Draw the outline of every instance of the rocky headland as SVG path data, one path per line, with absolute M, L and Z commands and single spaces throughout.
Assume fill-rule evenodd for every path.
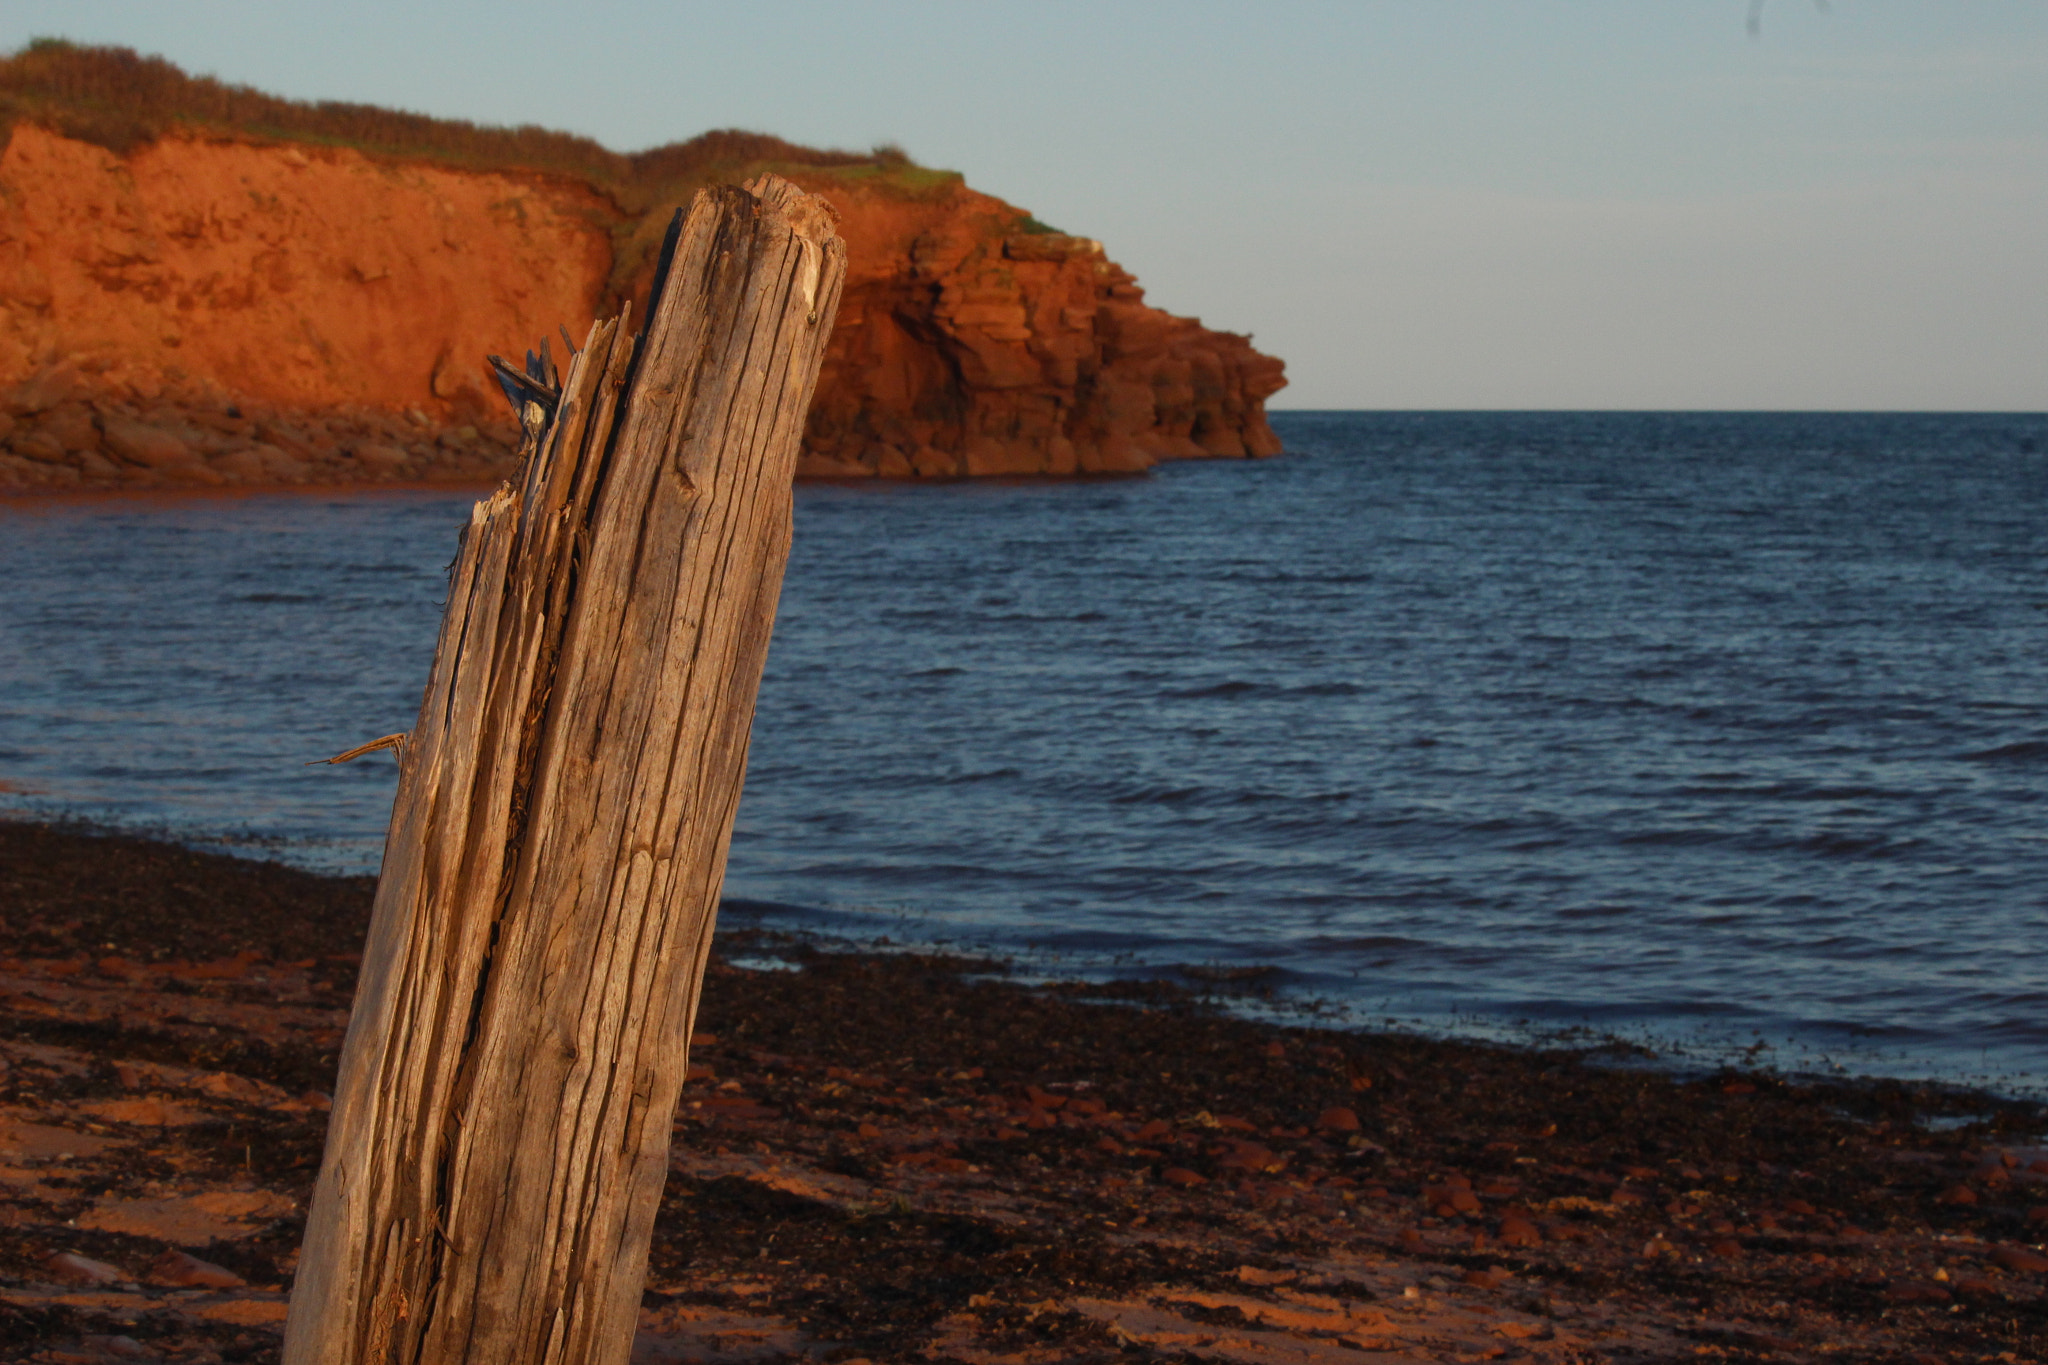
M 358 106 L 297 104 L 199 78 L 124 51 L 40 41 L 0 66 L 0 490 L 487 480 L 512 471 L 517 433 L 482 364 L 485 352 L 516 354 L 546 337 L 572 336 L 644 295 L 662 227 L 697 188 L 774 170 L 837 207 L 852 266 L 809 427 L 802 476 L 940 478 L 1140 472 L 1162 459 L 1276 454 L 1263 402 L 1283 385 L 1282 364 L 1239 337 L 1157 309 L 1096 241 L 1050 230 L 1019 209 L 885 147 L 868 154 L 806 150 L 764 135 L 723 132 L 628 157 L 542 129 L 496 130 Z

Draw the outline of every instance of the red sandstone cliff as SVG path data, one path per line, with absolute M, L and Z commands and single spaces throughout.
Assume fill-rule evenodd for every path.
M 1025 216 L 1009 205 L 956 184 L 944 194 L 917 201 L 821 186 L 840 210 L 852 268 L 810 423 L 804 472 L 819 475 L 974 475 L 1136 471 L 1167 457 L 1274 455 L 1281 447 L 1264 418 L 1263 401 L 1284 384 L 1281 361 L 1255 352 L 1245 337 L 1211 331 L 1142 303 L 1142 289 L 1091 240 L 1019 229 Z
M 482 477 L 506 466 L 510 437 L 480 362 L 484 351 L 515 353 L 562 326 L 577 336 L 646 273 L 617 255 L 646 234 L 605 192 L 569 177 L 459 169 L 323 146 L 171 133 L 120 153 L 17 122 L 0 155 L 0 488 L 181 481 L 234 483 Z M 1275 454 L 1262 403 L 1284 383 L 1281 364 L 1236 337 L 1146 306 L 1133 279 L 1088 240 L 1037 231 L 1022 212 L 944 175 L 918 172 L 916 182 L 798 166 L 781 170 L 839 207 L 852 270 L 813 414 L 802 474 L 827 477 L 1020 475 L 1142 470 L 1160 458 Z

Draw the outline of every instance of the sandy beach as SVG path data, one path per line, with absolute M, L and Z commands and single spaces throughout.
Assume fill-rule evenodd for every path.
M 2048 1344 L 2048 1161 L 2040 1107 L 1895 1082 L 1812 1084 L 1762 1073 L 1676 1078 L 1613 1057 L 1258 1023 L 1163 985 L 1019 986 L 994 963 L 872 952 L 748 933 L 726 935 L 711 973 L 650 1267 L 635 1361 L 1470 1360 L 2035 1360 Z M 372 885 L 80 830 L 1 822 L 0 1352 L 41 1362 L 274 1360 Z

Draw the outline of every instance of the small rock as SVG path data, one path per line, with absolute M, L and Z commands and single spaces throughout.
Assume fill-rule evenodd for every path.
M 268 471 L 263 460 L 254 450 L 246 448 L 227 452 L 212 458 L 209 463 L 213 469 L 231 482 L 256 483 L 267 479 Z
M 1355 1111 L 1348 1107 L 1339 1107 L 1326 1108 L 1319 1116 L 1315 1125 L 1317 1129 L 1329 1132 L 1358 1132 L 1361 1126 Z
M 358 463 L 368 470 L 380 474 L 395 474 L 413 458 L 406 450 L 394 446 L 372 443 L 363 443 L 353 447 L 351 452 Z
M 179 435 L 161 428 L 119 418 L 107 418 L 104 425 L 105 444 L 118 455 L 134 464 L 154 469 L 165 470 L 197 464 L 198 456 Z
M 57 406 L 71 397 L 78 384 L 79 377 L 76 369 L 68 363 L 60 363 L 48 367 L 13 389 L 0 404 L 8 412 L 15 416 L 31 415 Z
M 1541 1244 L 1542 1236 L 1536 1225 L 1525 1218 L 1511 1215 L 1502 1220 L 1499 1231 L 1499 1239 L 1505 1247 L 1534 1247 Z
M 311 458 L 315 452 L 307 437 L 295 428 L 272 421 L 266 421 L 255 424 L 254 433 L 260 442 L 281 449 L 302 460 Z
M 2039 1206 L 2031 1210 L 2027 1216 L 2027 1221 L 2030 1226 L 2048 1225 L 2048 1206 Z
M 1968 1185 L 1958 1184 L 1945 1191 L 1939 1200 L 1940 1204 L 1959 1206 L 1973 1206 L 1979 1202 L 1976 1192 Z
M 1715 1256 L 1725 1258 L 1735 1258 L 1742 1254 L 1741 1244 L 1732 1238 L 1721 1238 L 1709 1244 L 1708 1251 Z
M 2048 1273 L 2048 1257 L 2027 1248 L 2011 1246 L 2000 1246 L 1990 1251 L 1991 1258 L 2004 1268 L 2012 1272 L 2033 1274 Z
M 145 1273 L 147 1279 L 156 1284 L 181 1287 L 225 1289 L 244 1287 L 246 1281 L 225 1268 L 170 1248 L 150 1264 Z
M 1240 1282 L 1260 1286 L 1269 1286 L 1287 1284 L 1292 1282 L 1300 1276 L 1297 1270 L 1270 1270 L 1246 1264 L 1237 1268 L 1236 1276 Z
M 1160 1180 L 1165 1183 L 1185 1188 L 1192 1188 L 1205 1183 L 1204 1177 L 1188 1169 L 1179 1167 L 1170 1167 L 1163 1170 L 1160 1175 Z
M 1900 1280 L 1891 1282 L 1885 1289 L 1884 1296 L 1887 1301 L 1898 1304 L 1925 1303 L 1937 1304 L 1950 1302 L 1951 1296 L 1947 1290 L 1932 1282 L 1915 1280 Z
M 60 440 L 49 432 L 32 428 L 16 432 L 9 440 L 9 448 L 16 454 L 24 458 L 45 464 L 58 464 L 63 462 L 66 453 Z
M 1465 1271 L 1460 1278 L 1465 1284 L 1481 1288 L 1495 1288 L 1505 1283 L 1513 1276 L 1505 1267 L 1494 1266 L 1483 1270 L 1473 1269 Z
M 1422 1253 L 1430 1248 L 1427 1240 L 1418 1228 L 1405 1228 L 1398 1235 L 1398 1241 L 1403 1250 L 1412 1254 Z
M 1458 1185 L 1427 1186 L 1423 1192 L 1424 1203 L 1439 1216 L 1476 1213 L 1482 1208 L 1479 1198 L 1469 1187 Z
M 99 448 L 101 437 L 91 411 L 81 404 L 67 404 L 44 415 L 39 423 L 43 431 L 56 438 L 67 452 L 80 452 Z
M 80 1285 L 101 1285 L 122 1282 L 130 1277 L 116 1267 L 73 1253 L 52 1253 L 43 1263 L 44 1270 L 59 1282 Z

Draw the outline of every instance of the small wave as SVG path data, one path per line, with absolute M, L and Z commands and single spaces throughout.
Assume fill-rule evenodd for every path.
M 1179 787 L 1147 787 L 1120 793 L 1109 798 L 1113 804 L 1126 805 L 1145 804 L 1181 805 L 1203 796 L 1206 789 L 1199 786 Z
M 297 604 L 310 603 L 320 599 L 308 594 L 268 592 L 260 592 L 241 596 L 238 600 L 253 604 Z
M 1963 761 L 2002 764 L 2025 764 L 2041 762 L 2048 759 L 2048 739 L 2017 742 L 1989 749 L 1962 755 Z
M 950 774 L 938 780 L 941 785 L 965 785 L 1014 778 L 1021 775 L 1021 770 L 1013 766 L 1006 766 L 997 768 Z
M 1171 690 L 1161 693 L 1165 698 L 1179 699 L 1235 698 L 1266 690 L 1260 684 L 1239 680 L 1233 680 L 1204 687 Z
M 1304 940 L 1301 945 L 1305 949 L 1318 954 L 1349 952 L 1381 952 L 1411 950 L 1433 951 L 1439 946 L 1432 941 L 1396 935 L 1366 935 L 1362 936 L 1318 936 Z
M 1707 828 L 1703 829 L 1663 829 L 1622 835 L 1618 842 L 1626 846 L 1669 847 L 1700 846 L 1728 842 L 1732 836 L 1725 830 Z
M 1616 905 L 1594 905 L 1596 906 L 1568 907 L 1555 911 L 1557 918 L 1569 920 L 1596 919 L 1608 919 L 1626 916 L 1637 913 L 1637 907 Z
M 1905 855 L 1920 847 L 1922 841 L 1895 839 L 1886 835 L 1855 835 L 1838 832 L 1824 832 L 1795 841 L 1793 848 L 1827 857 L 1896 857 Z

